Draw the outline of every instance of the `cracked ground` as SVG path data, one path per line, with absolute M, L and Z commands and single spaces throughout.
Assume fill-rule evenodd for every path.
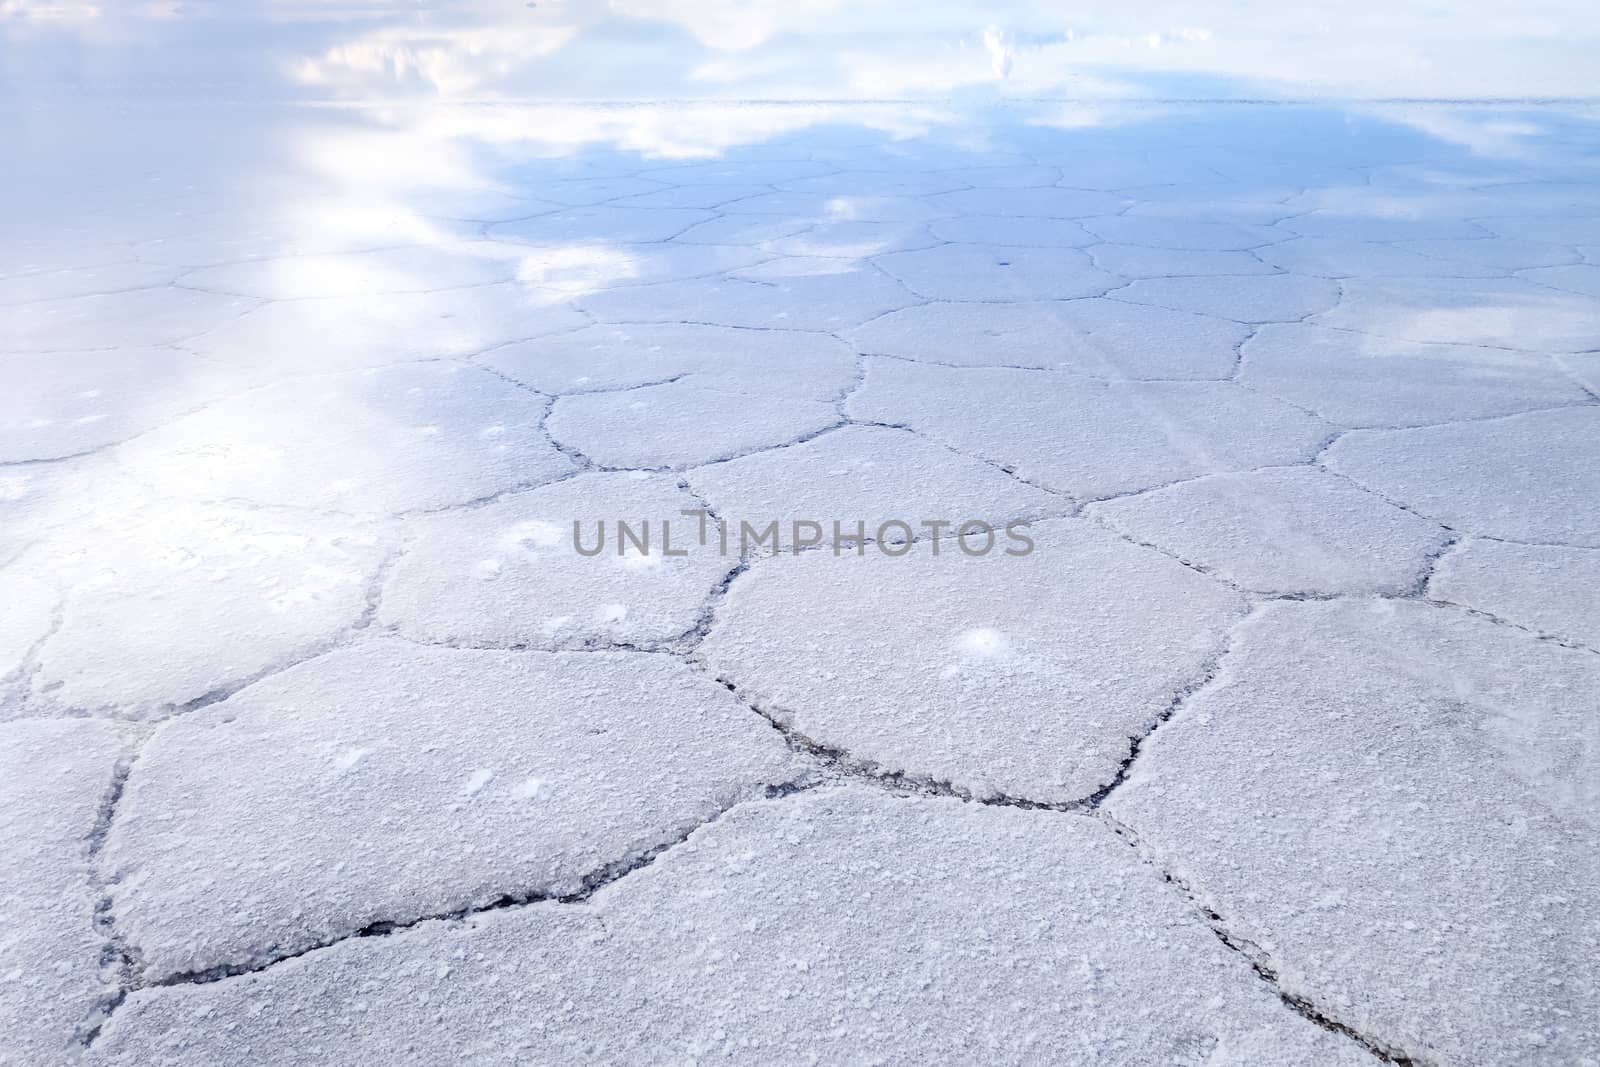
M 1600 1061 L 1600 132 L 1560 108 L 1139 106 L 1084 122 L 1029 108 L 584 106 L 111 109 L 79 100 L 7 184 L 0 304 L 0 1063 L 116 1065 L 740 1062 L 1583 1065 Z M 682 553 L 581 552 L 568 533 L 669 520 Z M 969 521 L 1025 529 L 1032 551 L 970 553 L 952 530 Z M 715 531 L 776 522 L 780 544 L 722 548 Z M 795 546 L 797 523 L 838 521 L 863 539 Z

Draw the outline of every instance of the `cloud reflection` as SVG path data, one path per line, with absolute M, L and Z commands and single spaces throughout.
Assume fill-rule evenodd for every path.
M 1569 0 L 1537 0 L 1514 13 L 1482 1 L 1444 11 L 1418 0 L 1343 5 L 1337 15 L 1254 0 L 1127 6 L 1103 0 L 1065 9 L 1018 2 L 928 4 L 909 19 L 903 5 L 876 0 L 843 5 L 837 0 L 621 0 L 608 6 L 480 4 L 453 15 L 435 6 L 406 26 L 363 29 L 298 68 L 302 79 L 374 97 L 426 87 L 438 95 L 628 100 L 699 97 L 781 100 L 928 98 L 979 90 L 1001 98 L 1033 96 L 1471 98 L 1587 96 L 1593 93 L 1591 56 L 1600 36 L 1600 15 Z

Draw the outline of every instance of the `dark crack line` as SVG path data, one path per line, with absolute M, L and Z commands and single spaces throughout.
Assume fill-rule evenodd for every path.
M 1163 877 L 1202 918 L 1210 930 L 1227 949 L 1243 958 L 1261 981 L 1267 984 L 1285 1006 L 1322 1029 L 1349 1039 L 1383 1062 L 1409 1067 L 1430 1067 L 1435 1061 L 1363 1032 L 1336 1017 L 1310 999 L 1284 989 L 1280 973 L 1264 949 L 1233 931 L 1222 915 L 1205 903 L 1189 883 L 1159 862 L 1135 831 L 1103 811 L 1097 811 L 1097 817 Z
M 898 771 L 884 771 L 878 764 L 854 756 L 844 749 L 819 742 L 795 729 L 787 716 L 767 710 L 741 692 L 734 682 L 716 673 L 705 664 L 691 660 L 691 665 L 705 672 L 778 731 L 793 752 L 812 760 L 831 781 L 863 783 L 896 795 L 950 798 L 970 803 L 1058 813 L 1073 813 L 1096 817 L 1136 849 L 1142 859 L 1156 868 L 1166 882 L 1175 886 L 1224 946 L 1242 956 L 1285 1006 L 1321 1028 L 1350 1039 L 1383 1062 L 1419 1067 L 1429 1063 L 1336 1019 L 1307 998 L 1283 990 L 1278 972 L 1267 961 L 1266 954 L 1232 932 L 1217 913 L 1203 905 L 1191 888 L 1153 860 L 1129 832 L 1100 808 L 1104 800 L 1124 782 L 1148 739 L 1184 707 L 1191 698 L 1216 680 L 1232 644 L 1233 635 L 1254 612 L 1230 627 L 1227 640 L 1210 661 L 1204 672 L 1187 686 L 1142 734 L 1130 738 L 1130 751 L 1111 782 L 1081 800 L 1051 804 L 1003 794 L 978 796 L 949 782 Z
M 201 970 L 180 972 L 149 981 L 132 980 L 82 1043 L 91 1045 L 113 1013 L 133 992 L 186 986 L 205 985 L 237 977 L 262 974 L 289 961 L 309 956 L 353 940 L 393 936 L 432 922 L 460 922 L 484 914 L 542 903 L 561 904 L 585 904 L 601 891 L 650 866 L 702 830 L 720 821 L 732 811 L 747 804 L 778 800 L 816 788 L 821 782 L 802 778 L 762 785 L 758 795 L 740 797 L 670 838 L 589 871 L 579 879 L 577 887 L 563 891 L 533 890 L 506 892 L 484 903 L 400 920 L 376 920 L 353 931 L 294 951 L 240 964 L 223 964 Z
M 1226 383 L 1239 384 L 1229 377 L 1142 377 L 1101 374 L 1081 369 L 1066 362 L 1051 365 L 1002 363 L 960 363 L 882 352 L 861 352 L 863 358 L 892 360 L 921 366 L 932 366 L 964 371 L 1008 370 L 1061 376 L 1069 380 L 1078 379 L 1108 385 L 1147 384 L 1173 384 L 1177 385 Z M 1087 342 L 1093 337 L 1093 333 L 1085 332 L 1077 335 Z
M 1247 598 L 1276 595 L 1243 586 L 1215 568 L 1191 559 L 1151 541 L 1145 540 L 1117 526 L 1098 509 L 1091 505 L 1082 513 L 1085 521 L 1091 522 L 1113 536 L 1133 546 L 1158 553 L 1170 559 L 1187 569 L 1209 580 L 1214 581 Z
M 1233 647 L 1236 636 L 1241 627 L 1258 614 L 1258 609 L 1253 607 L 1228 628 L 1220 645 L 1208 656 L 1199 673 L 1178 691 L 1141 733 L 1129 736 L 1127 753 L 1109 782 L 1085 798 L 1082 806 L 1092 811 L 1099 810 L 1107 798 L 1127 781 L 1144 749 L 1161 727 L 1179 713 L 1190 701 L 1216 682 L 1222 676 L 1224 664 Z
M 1428 590 L 1439 564 L 1462 541 L 1462 537 L 1454 531 L 1446 531 L 1438 545 L 1424 558 L 1416 577 L 1399 599 L 1421 599 L 1428 597 Z
M 421 648 L 434 648 L 464 651 L 506 652 L 550 655 L 628 653 L 682 657 L 685 638 L 679 635 L 658 641 L 622 641 L 595 635 L 546 644 L 513 640 L 503 642 L 448 638 L 431 638 L 410 633 L 398 626 L 388 626 L 371 630 L 375 636 L 403 642 Z
M 373 571 L 362 594 L 360 610 L 348 624 L 330 636 L 306 644 L 262 668 L 246 675 L 225 680 L 206 692 L 182 701 L 166 701 L 142 705 L 116 705 L 86 706 L 62 704 L 48 699 L 48 692 L 31 685 L 27 697 L 31 700 L 35 692 L 44 694 L 47 708 L 41 710 L 50 715 L 80 718 L 102 718 L 124 721 L 158 722 L 195 712 L 219 703 L 262 681 L 349 646 L 366 633 L 378 631 L 375 623 L 383 588 L 389 576 L 411 545 L 401 536 L 389 545 Z M 50 634 L 39 642 L 40 650 L 61 625 L 71 593 L 58 606 L 58 619 Z M 32 670 L 35 676 L 39 668 L 36 663 Z
M 1083 800 L 1047 802 L 997 792 L 979 795 L 949 781 L 903 771 L 887 771 L 877 762 L 852 754 L 848 750 L 813 739 L 795 728 L 789 715 L 766 708 L 743 692 L 735 683 L 698 659 L 689 658 L 689 666 L 707 675 L 732 694 L 738 702 L 758 715 L 777 731 L 791 750 L 816 764 L 830 780 L 842 782 L 863 782 L 899 795 L 951 798 L 983 805 L 1058 812 L 1082 811 L 1087 806 Z
M 1538 641 L 1581 652 L 1600 655 L 1600 649 L 1545 630 L 1515 622 L 1499 615 L 1445 598 L 1435 596 L 1424 588 L 1431 579 L 1431 574 L 1428 580 L 1423 582 L 1424 590 L 1416 599 L 1443 608 L 1459 611 L 1470 616 L 1524 633 Z
M 884 771 L 875 763 L 855 757 L 846 750 L 816 741 L 795 729 L 787 716 L 771 712 L 741 693 L 734 682 L 715 673 L 709 666 L 691 659 L 690 664 L 710 675 L 739 701 L 760 716 L 782 735 L 791 750 L 815 762 L 830 780 L 861 783 L 899 795 L 943 797 L 970 803 L 1060 813 L 1074 813 L 1096 817 L 1136 849 L 1142 860 L 1156 868 L 1166 882 L 1175 886 L 1224 946 L 1241 956 L 1286 1007 L 1323 1029 L 1344 1036 L 1384 1062 L 1413 1067 L 1425 1067 L 1430 1061 L 1415 1057 L 1385 1041 L 1366 1034 L 1330 1015 L 1309 999 L 1286 991 L 1264 952 L 1230 930 L 1220 915 L 1204 905 L 1189 886 L 1153 860 L 1131 832 L 1100 808 L 1106 798 L 1125 781 L 1144 746 L 1155 732 L 1219 677 L 1237 631 L 1254 614 L 1254 610 L 1231 626 L 1226 639 L 1200 674 L 1169 705 L 1143 733 L 1130 738 L 1130 751 L 1111 782 L 1081 800 L 1059 803 L 1047 803 L 1001 794 L 979 797 L 947 781 L 899 772 Z
M 86 841 L 86 857 L 91 890 L 95 896 L 93 926 L 103 943 L 100 961 L 101 972 L 111 979 L 112 988 L 102 994 L 90 1015 L 77 1028 L 75 1039 L 86 1048 L 93 1044 L 106 1024 L 136 986 L 142 965 L 141 952 L 117 929 L 111 888 L 114 883 L 101 875 L 100 868 L 101 855 L 108 840 L 129 779 L 148 739 L 148 734 L 129 756 L 122 757 L 114 764 L 111 777 L 98 809 L 95 822 Z

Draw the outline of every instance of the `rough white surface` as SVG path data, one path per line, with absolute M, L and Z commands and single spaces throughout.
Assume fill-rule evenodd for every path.
M 774 278 L 747 273 L 714 280 L 704 280 L 621 287 L 582 297 L 577 303 L 602 323 L 697 322 L 747 328 L 833 330 L 855 325 L 888 311 L 919 302 L 919 298 L 886 275 L 862 266 L 830 271 L 824 262 L 815 273 Z
M 840 221 L 818 224 L 796 234 L 763 242 L 763 248 L 782 255 L 799 256 L 865 258 L 885 253 L 928 247 L 940 242 L 929 233 L 928 228 L 918 224 Z
M 126 348 L 117 350 L 8 356 L 8 388 L 0 392 L 0 463 L 69 457 L 125 440 L 230 392 L 240 391 L 249 383 L 209 362 L 170 348 Z
M 1600 298 L 1600 265 L 1590 264 L 1574 264 L 1530 269 L 1520 272 L 1520 277 L 1540 285 L 1593 298 Z
M 189 220 L 182 224 L 156 227 L 148 237 L 134 243 L 133 250 L 139 261 L 187 270 L 232 263 L 291 256 L 328 255 L 350 252 L 371 251 L 392 246 L 394 238 L 340 231 L 337 226 L 286 233 L 283 219 L 240 219 L 234 212 L 224 212 L 205 220 Z M 414 240 L 422 235 L 410 230 L 405 236 Z M 400 221 L 390 216 L 384 223 Z
M 1474 239 L 1429 239 L 1395 242 L 1396 247 L 1443 259 L 1494 268 L 1506 271 L 1577 263 L 1580 254 L 1570 246 L 1546 242 L 1517 240 L 1502 238 L 1478 238 Z
M 584 326 L 589 321 L 571 309 L 554 302 L 553 295 L 509 284 L 456 290 L 270 302 L 185 342 L 185 348 L 233 367 L 247 367 L 266 379 L 368 368 L 422 360 L 467 356 L 498 345 Z
M 1560 356 L 1557 361 L 1565 369 L 1582 385 L 1591 397 L 1600 399 L 1600 352 Z
M 383 589 L 377 620 L 419 640 L 437 643 L 566 649 L 605 644 L 660 645 L 693 629 L 708 595 L 737 562 L 718 554 L 715 540 L 699 543 L 700 517 L 682 513 L 703 507 L 671 477 L 600 473 L 583 475 L 531 491 L 508 496 L 484 507 L 427 517 L 414 523 L 414 542 L 397 563 Z M 646 552 L 628 541 L 620 553 L 618 521 L 646 539 Z M 580 524 L 583 549 L 604 548 L 597 556 L 582 555 L 574 548 L 574 523 Z
M 536 244 L 602 240 L 611 243 L 626 243 L 664 241 L 691 227 L 714 217 L 711 211 L 697 208 L 623 207 L 603 205 L 581 206 L 540 215 L 529 219 L 497 224 L 490 228 L 490 235 L 498 239 L 525 241 Z
M 726 203 L 766 192 L 766 187 L 758 185 L 725 185 L 703 184 L 697 185 L 665 186 L 615 198 L 612 202 L 621 207 L 671 208 L 714 208 Z
M 339 297 L 456 289 L 510 280 L 512 270 L 503 249 L 488 243 L 439 248 L 411 247 L 362 252 L 261 259 L 202 268 L 184 275 L 180 283 L 199 289 L 273 300 Z
M 1130 744 L 1202 670 L 1227 625 L 1243 611 L 1242 597 L 1151 550 L 1139 548 L 1074 519 L 1032 526 L 1036 548 L 1029 554 L 1002 532 L 988 555 L 967 556 L 951 538 L 908 546 L 900 557 L 870 549 L 862 556 L 814 552 L 760 562 L 733 583 L 700 653 L 713 671 L 759 708 L 794 731 L 880 773 L 941 782 L 980 797 L 1003 795 L 1044 803 L 1079 801 L 1111 781 Z M 968 545 L 976 552 L 985 541 L 974 535 Z M 839 604 L 855 605 L 841 618 Z
M 1340 290 L 1332 281 L 1302 275 L 1282 274 L 1232 277 L 1170 277 L 1137 279 L 1114 293 L 1117 299 L 1178 310 L 1209 314 L 1240 323 L 1296 322 L 1334 307 L 1340 296 Z
M 1600 728 L 1592 711 L 1600 686 L 1600 660 L 1449 609 L 1414 603 L 1344 601 L 1274 604 L 1241 629 L 1217 679 L 1156 733 L 1108 810 L 1219 914 L 1226 927 L 1265 956 L 1285 990 L 1324 1007 L 1328 1015 L 1416 1058 L 1449 1063 L 1576 1064 L 1591 1056 L 1600 1038 L 1600 830 Z
M 741 185 L 749 183 L 766 184 L 836 172 L 838 168 L 828 163 L 809 159 L 757 158 L 742 154 L 714 159 L 684 161 L 676 160 L 648 160 L 640 173 L 656 180 L 688 187 Z
M 265 680 L 221 704 L 164 724 L 149 741 L 128 783 L 101 861 L 110 879 L 117 923 L 137 949 L 147 978 L 249 965 L 345 937 L 376 923 L 405 923 L 487 905 L 511 894 L 523 899 L 576 893 L 590 876 L 664 846 L 720 811 L 799 774 L 780 737 L 717 684 L 665 656 L 629 652 L 551 653 L 432 649 L 384 640 L 330 654 Z
M 814 225 L 814 220 L 782 213 L 751 214 L 740 213 L 722 215 L 690 227 L 672 238 L 674 244 L 695 245 L 699 244 L 730 245 L 746 244 L 757 245 L 765 241 L 788 237 L 802 232 Z
M 765 393 L 818 401 L 832 400 L 856 378 L 856 355 L 842 340 L 823 334 L 798 331 L 737 329 L 713 325 L 665 324 L 659 325 L 599 326 L 495 349 L 480 360 L 482 364 L 550 395 L 624 389 L 682 378 L 695 386 L 736 392 Z
M 1006 189 L 1044 187 L 1057 184 L 1063 175 L 1057 167 L 1035 164 L 1013 163 L 997 160 L 974 161 L 972 165 L 946 171 L 947 175 L 976 188 Z
M 1178 276 L 1201 276 L 1210 275 L 1233 276 L 1273 274 L 1278 271 L 1253 252 L 1235 250 L 1181 250 L 1134 245 L 1102 244 L 1090 250 L 1091 257 L 1101 269 L 1130 279 Z
M 1265 325 L 1241 347 L 1243 383 L 1313 411 L 1330 420 L 1348 426 L 1404 426 L 1498 415 L 1586 401 L 1586 395 L 1545 355 L 1472 345 L 1420 343 L 1307 324 Z
M 1062 219 L 1079 219 L 1113 212 L 1125 205 L 1127 201 L 1113 193 L 1075 189 L 1053 188 L 1019 188 L 1000 191 L 984 189 L 957 190 L 929 197 L 928 202 L 953 215 Z
M 1359 197 L 1343 189 L 1334 195 L 1344 203 L 1284 220 L 1280 225 L 1283 230 L 1306 237 L 1373 242 L 1412 240 L 1474 239 L 1488 235 L 1484 228 L 1469 220 L 1444 217 L 1408 217 L 1397 212 L 1378 210 L 1374 211 L 1359 202 Z M 1305 200 L 1329 199 L 1313 194 L 1295 206 L 1303 206 Z
M 929 232 L 941 240 L 994 245 L 1051 248 L 1077 248 L 1095 243 L 1097 239 L 1079 224 L 1070 220 L 1029 217 L 1002 218 L 981 216 L 961 216 L 956 218 L 934 220 L 926 225 Z
M 823 542 L 831 552 L 835 520 L 847 536 L 854 536 L 857 521 L 864 522 L 870 538 L 884 521 L 897 520 L 912 524 L 914 537 L 928 535 L 919 525 L 924 520 L 945 521 L 957 526 L 966 520 L 985 519 L 999 527 L 1013 519 L 1064 513 L 1070 502 L 1015 480 L 991 465 L 955 453 L 904 430 L 870 426 L 848 426 L 803 443 L 734 460 L 690 469 L 685 475 L 690 485 L 711 504 L 716 514 L 735 524 L 745 520 L 758 527 L 778 520 L 784 546 L 791 545 L 791 523 L 805 519 L 820 524 Z
M 0 308 L 0 352 L 66 352 L 170 344 L 209 330 L 252 309 L 258 302 L 249 299 L 164 286 L 31 302 Z
M 890 313 L 843 334 L 861 352 L 926 362 L 966 366 L 1002 366 L 1052 368 L 1111 378 L 1225 378 L 1235 363 L 1235 349 L 1248 333 L 1244 326 L 1211 317 L 1153 308 L 1134 308 L 1114 300 L 1090 299 L 1061 302 L 1030 302 L 999 304 L 933 303 Z
M 125 262 L 60 270 L 44 270 L 0 278 L 0 305 L 59 299 L 159 286 L 170 283 L 180 272 L 173 268 L 151 263 Z
M 1503 273 L 1495 268 L 1431 257 L 1382 243 L 1336 238 L 1298 237 L 1261 249 L 1258 253 L 1262 260 L 1284 270 L 1308 276 L 1331 278 L 1434 277 L 1492 277 Z
M 1600 219 L 1589 217 L 1575 217 L 1565 212 L 1555 212 L 1542 217 L 1488 217 L 1477 220 L 1478 227 L 1497 234 L 1503 238 L 1563 244 L 1573 242 L 1590 245 L 1600 240 Z
M 766 251 L 733 245 L 697 244 L 684 245 L 660 243 L 642 245 L 562 242 L 558 244 L 507 248 L 507 254 L 514 254 L 516 279 L 522 284 L 571 297 L 619 285 L 642 284 L 708 276 L 761 262 L 772 257 Z
M 1072 249 L 1046 249 L 949 243 L 923 250 L 891 253 L 878 258 L 879 265 L 913 292 L 929 299 L 964 301 L 1015 301 L 1061 299 L 1098 296 L 1122 283 L 1120 278 L 1097 269 L 1086 254 Z
M 31 545 L 39 542 L 50 532 L 89 520 L 97 511 L 137 506 L 141 492 L 124 478 L 107 475 L 108 462 L 102 457 L 87 457 L 59 462 L 21 464 L 0 469 L 0 568 L 9 564 Z
M 440 362 L 320 377 L 268 387 L 218 403 L 152 431 L 118 451 L 125 470 L 163 494 L 201 500 L 240 499 L 262 504 L 385 513 L 463 503 L 507 489 L 550 480 L 574 468 L 540 430 L 545 401 L 483 370 Z
M 1600 547 L 1600 463 L 1595 462 L 1594 443 L 1600 431 L 1600 407 L 1589 406 L 1406 430 L 1353 432 L 1340 439 L 1327 453 L 1328 466 L 1391 499 L 1463 532 L 1521 540 Z
M 1176 251 L 1223 251 L 1251 249 L 1284 239 L 1284 234 L 1269 227 L 1195 219 L 1127 215 L 1086 220 L 1082 225 L 1105 241 Z
M 13 573 L 26 564 L 63 590 L 59 623 L 37 653 L 39 670 L 31 682 L 36 695 L 55 707 L 140 716 L 185 704 L 246 681 L 261 672 L 311 654 L 358 621 L 367 606 L 367 595 L 387 547 L 383 530 L 346 519 L 222 506 L 170 504 L 54 537 L 10 568 Z
M 1592 300 L 1515 279 L 1479 282 L 1436 280 L 1426 282 L 1370 281 L 1357 279 L 1345 283 L 1340 305 L 1318 318 L 1324 324 L 1411 341 L 1479 345 L 1550 352 L 1577 352 L 1600 348 L 1600 318 L 1595 317 Z
M 519 184 L 519 189 L 528 195 L 544 199 L 556 204 L 571 206 L 585 206 L 626 199 L 671 188 L 667 183 L 632 175 L 620 175 L 612 177 L 577 178 L 573 177 L 529 181 Z
M 598 464 L 619 467 L 652 469 L 681 467 L 726 458 L 789 442 L 837 423 L 840 419 L 833 403 L 701 388 L 687 380 L 623 391 L 569 395 L 558 399 L 547 422 L 551 435 L 564 446 L 574 448 Z
M 20 1067 L 71 1062 L 79 1035 L 115 990 L 112 976 L 100 970 L 105 941 L 94 920 L 98 894 L 93 885 L 88 858 L 91 838 L 112 785 L 115 763 L 123 755 L 127 739 L 119 727 L 102 721 L 29 719 L 0 724 L 0 961 L 0 1065 Z
M 1208 476 L 1134 496 L 1093 504 L 1092 513 L 1138 541 L 1153 544 L 1187 562 L 1198 565 L 1252 591 L 1269 594 L 1308 593 L 1334 595 L 1373 593 L 1401 594 L 1415 586 L 1429 557 L 1445 542 L 1442 528 L 1358 489 L 1338 477 L 1310 468 L 1297 467 Z
M 7 606 L 0 618 L 0 680 L 8 679 L 19 672 L 30 652 L 51 630 L 60 595 L 56 587 L 19 566 L 0 570 L 0 598 Z
M 802 218 L 810 225 L 841 221 L 855 221 L 889 223 L 915 223 L 955 214 L 937 204 L 937 198 L 889 195 L 831 195 L 813 192 L 779 191 L 755 196 L 727 204 L 724 210 L 737 214 L 783 214 Z
M 965 188 L 965 183 L 956 176 L 922 172 L 914 169 L 896 171 L 847 169 L 828 174 L 793 178 L 780 183 L 783 189 L 825 193 L 832 197 L 853 198 L 863 196 L 926 196 Z
M 1330 433 L 1326 424 L 1286 404 L 1227 383 L 1107 383 L 1074 375 L 1011 369 L 960 369 L 869 359 L 865 385 L 850 397 L 846 408 L 854 418 L 907 426 L 956 448 L 1012 468 L 1027 480 L 1083 497 L 1100 497 L 1141 490 L 1199 474 L 1309 461 Z M 973 418 L 974 410 L 985 410 L 987 417 Z
M 1355 1044 L 1287 1011 L 1237 954 L 1229 952 L 1162 878 L 1095 820 L 1075 815 L 1041 815 L 935 799 L 901 799 L 854 788 L 815 790 L 787 800 L 741 805 L 657 861 L 597 895 L 590 906 L 539 905 L 342 944 L 256 976 L 136 993 L 93 1050 L 92 1064 L 227 1062 L 242 1055 L 264 1065 L 457 1059 L 853 1062 L 878 1049 L 895 1062 L 942 1058 L 956 1047 L 986 1061 L 1102 1065 L 1109 1048 L 1128 1064 L 1289 1062 L 1339 1065 L 1371 1062 Z
M 1559 638 L 1600 650 L 1600 613 L 1596 603 L 1600 588 L 1600 550 L 1550 545 L 1528 545 L 1476 539 L 1442 558 L 1427 588 L 1431 597 L 1456 603 Z

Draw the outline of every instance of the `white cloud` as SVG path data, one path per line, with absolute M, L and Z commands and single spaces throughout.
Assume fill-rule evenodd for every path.
M 301 84 L 369 90 L 402 88 L 419 83 L 446 97 L 467 94 L 507 78 L 524 66 L 557 51 L 573 39 L 577 31 L 573 26 L 537 23 L 518 25 L 494 25 L 443 28 L 409 27 L 384 28 L 326 50 L 321 56 L 298 63 L 293 75 Z

